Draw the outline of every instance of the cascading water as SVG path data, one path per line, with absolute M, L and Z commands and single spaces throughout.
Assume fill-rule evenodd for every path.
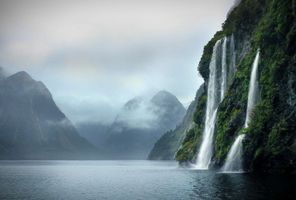
M 233 82 L 233 78 L 236 71 L 236 56 L 235 45 L 234 36 L 232 33 L 230 40 L 230 64 L 229 68 L 228 77 L 229 77 L 228 84 L 231 84 Z
M 250 115 L 256 103 L 258 96 L 259 87 L 258 86 L 258 79 L 257 75 L 258 71 L 258 66 L 260 54 L 260 50 L 258 48 L 257 53 L 255 59 L 252 66 L 251 76 L 249 86 L 248 99 L 247 108 L 247 112 L 244 126 L 247 127 L 250 121 Z
M 223 172 L 242 172 L 242 166 L 243 140 L 246 134 L 242 134 L 237 137 L 230 150 L 227 156 L 226 161 L 222 169 Z M 257 101 L 258 93 L 259 89 L 258 88 L 258 77 L 257 77 L 260 52 L 258 48 L 257 53 L 255 59 L 252 65 L 252 69 L 251 74 L 249 87 L 248 98 L 247 111 L 245 123 L 244 127 L 248 127 L 248 126 L 250 119 L 250 114 L 252 111 Z
M 210 72 L 207 93 L 207 102 L 205 123 L 203 133 L 203 139 L 199 150 L 197 156 L 196 169 L 208 169 L 210 164 L 213 151 L 213 143 L 215 127 L 217 111 L 219 104 L 223 99 L 225 95 L 227 88 L 229 84 L 229 79 L 233 76 L 235 68 L 235 59 L 234 38 L 232 34 L 230 41 L 229 57 L 230 61 L 227 62 L 227 48 L 229 41 L 227 37 L 217 41 L 213 48 L 213 51 L 209 67 Z M 231 63 L 228 68 L 227 63 Z
M 244 134 L 240 135 L 235 139 L 235 141 L 231 147 L 231 148 L 227 156 L 226 161 L 222 169 L 223 172 L 243 172 L 242 167 L 242 158 L 243 148 L 243 144 L 242 142 L 245 136 Z
M 227 67 L 226 58 L 227 50 L 226 52 L 227 48 L 227 38 L 226 36 L 223 40 L 222 51 L 222 65 L 221 80 L 222 78 L 221 83 L 221 98 L 220 96 L 221 101 L 223 100 L 227 87 Z
M 212 144 L 215 125 L 217 109 L 219 100 L 218 90 L 217 67 L 217 60 L 218 50 L 221 44 L 221 40 L 218 40 L 214 46 L 212 55 L 209 68 L 210 69 L 209 80 L 207 90 L 207 102 L 206 111 L 205 126 L 203 132 L 203 140 L 199 150 L 199 152 L 197 156 L 196 168 L 199 169 L 208 169 L 211 160 L 212 154 Z

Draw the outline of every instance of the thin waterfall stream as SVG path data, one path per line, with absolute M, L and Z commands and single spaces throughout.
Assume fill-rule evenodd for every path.
M 242 162 L 243 146 L 243 141 L 245 137 L 245 134 L 240 134 L 242 135 L 237 136 L 228 153 L 224 166 L 222 167 L 222 171 L 225 172 L 243 172 Z M 248 97 L 247 110 L 245 122 L 244 127 L 247 128 L 249 124 L 250 120 L 250 115 L 255 106 L 258 99 L 259 88 L 258 79 L 258 66 L 259 62 L 260 52 L 258 49 L 257 52 L 256 56 L 252 65 L 252 69 L 251 74 L 249 86 Z
M 207 97 L 208 97 L 207 101 L 206 112 L 205 125 L 203 133 L 203 140 L 198 153 L 197 157 L 196 168 L 199 169 L 208 169 L 208 168 L 210 164 L 212 153 L 212 145 L 214 130 L 215 123 L 218 104 L 218 90 L 217 67 L 217 60 L 218 50 L 221 44 L 221 40 L 218 40 L 215 44 L 212 55 L 209 68 L 210 68 L 209 81 L 207 91 Z

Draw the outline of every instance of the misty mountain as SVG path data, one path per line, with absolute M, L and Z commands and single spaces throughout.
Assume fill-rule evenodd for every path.
M 184 117 L 181 124 L 178 125 L 174 130 L 170 130 L 160 137 L 160 138 L 155 144 L 148 157 L 148 159 L 153 160 L 174 160 L 175 154 L 180 146 L 184 138 L 188 131 L 194 127 L 195 127 L 195 124 L 193 120 L 194 113 L 196 109 L 197 104 L 200 97 L 203 94 L 204 90 L 204 85 L 203 83 L 197 91 L 194 101 L 192 101 L 188 108 Z
M 98 148 L 100 148 L 104 145 L 106 140 L 108 136 L 107 131 L 108 130 L 110 125 L 99 123 L 101 122 L 80 122 L 82 123 L 75 124 L 80 136 L 88 140 L 90 143 Z
M 26 72 L 22 71 L 7 77 L 2 77 L 0 84 L 0 159 L 74 159 L 93 158 L 95 155 L 95 148 L 83 138 L 79 136 L 77 131 L 72 124 L 60 110 L 55 103 L 50 92 L 42 82 L 33 80 Z
M 181 121 L 186 111 L 184 107 L 174 95 L 166 91 L 160 91 L 148 100 L 142 97 L 137 97 L 130 100 L 125 104 L 108 131 L 108 137 L 104 146 L 106 158 L 111 159 L 146 159 L 150 150 L 152 149 L 154 143 L 160 138 L 162 134 L 169 130 L 174 129 Z

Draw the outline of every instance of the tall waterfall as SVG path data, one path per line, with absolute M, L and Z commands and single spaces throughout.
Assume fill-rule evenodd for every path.
M 234 74 L 235 68 L 235 57 L 234 40 L 234 36 L 232 35 L 230 40 L 226 37 L 216 42 L 213 48 L 213 51 L 209 67 L 209 78 L 207 90 L 207 101 L 205 121 L 202 142 L 199 150 L 197 155 L 196 168 L 199 169 L 208 169 L 210 164 L 213 152 L 213 143 L 215 127 L 217 111 L 218 107 L 220 103 L 223 99 L 232 78 Z M 229 53 L 229 56 L 226 54 Z M 230 46 L 230 48 L 226 47 Z
M 221 80 L 222 78 L 221 83 L 221 95 L 220 99 L 222 100 L 224 97 L 227 87 L 227 66 L 226 57 L 227 51 L 226 53 L 227 47 L 227 38 L 226 36 L 223 40 L 222 51 L 222 65 Z
M 234 36 L 232 33 L 230 40 L 230 63 L 229 70 L 228 74 L 229 74 L 228 82 L 230 85 L 233 81 L 233 78 L 236 71 L 236 58 L 235 43 Z
M 258 90 L 259 92 L 258 83 L 258 66 L 260 54 L 260 50 L 258 48 L 257 53 L 255 59 L 252 66 L 251 76 L 249 86 L 248 99 L 247 108 L 247 112 L 245 122 L 245 127 L 248 127 L 250 120 L 250 115 L 256 103 L 258 96 Z
M 231 147 L 231 148 L 227 156 L 226 161 L 222 169 L 223 172 L 242 172 L 242 158 L 243 148 L 243 144 L 242 142 L 245 136 L 244 134 L 240 135 L 235 139 L 235 141 Z
M 243 147 L 243 143 L 242 143 L 245 136 L 244 134 L 237 136 L 227 156 L 226 161 L 223 167 L 222 166 L 222 171 L 227 172 L 241 172 L 242 170 L 242 159 Z M 258 96 L 258 73 L 258 64 L 259 62 L 260 52 L 258 48 L 256 56 L 252 65 L 251 77 L 250 78 L 248 97 L 247 111 L 245 123 L 244 127 L 248 127 L 248 126 L 250 119 L 250 114 L 252 111 L 256 103 Z
M 221 96 L 218 96 L 218 91 L 217 66 L 217 62 L 218 50 L 221 44 L 221 40 L 218 40 L 214 46 L 212 55 L 209 67 L 210 70 L 209 79 L 207 90 L 207 100 L 206 113 L 205 124 L 203 132 L 203 140 L 198 153 L 197 158 L 196 168 L 199 169 L 208 169 L 211 160 L 212 154 L 212 147 L 214 131 L 217 111 L 218 104 L 219 100 L 217 99 Z

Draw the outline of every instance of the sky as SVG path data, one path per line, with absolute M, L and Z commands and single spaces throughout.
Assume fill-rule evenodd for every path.
M 10 74 L 20 71 L 26 71 L 36 80 L 42 81 L 51 92 L 56 103 L 60 108 L 74 123 L 91 122 L 111 123 L 125 102 L 136 96 L 150 96 L 160 90 L 167 90 L 176 96 L 185 107 L 194 99 L 196 91 L 203 81 L 196 69 L 204 46 L 221 27 L 234 0 L 122 0 L 53 0 L 49 1 L 33 0 L 0 0 L 0 65 Z

